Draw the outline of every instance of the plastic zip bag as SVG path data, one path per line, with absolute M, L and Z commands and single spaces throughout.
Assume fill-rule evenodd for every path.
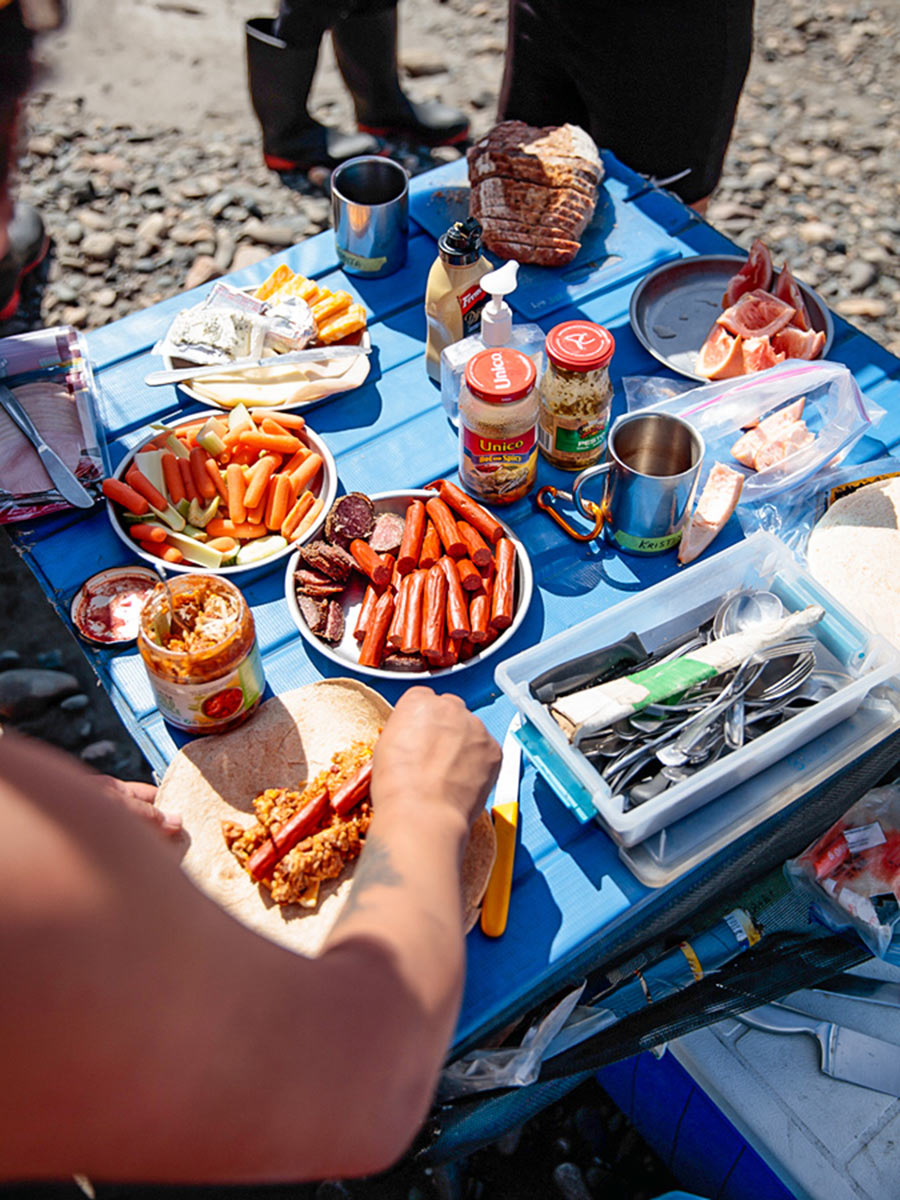
M 799 561 L 805 561 L 806 548 L 811 531 L 833 501 L 858 487 L 900 474 L 900 459 L 890 456 L 866 462 L 829 467 L 799 487 L 789 496 L 779 498 L 777 502 L 762 501 L 739 508 L 738 517 L 744 533 L 749 536 L 759 528 L 772 533 L 790 548 Z
M 624 381 L 628 409 L 649 407 L 687 419 L 706 440 L 704 478 L 716 460 L 744 473 L 746 478 L 741 497 L 741 505 L 757 503 L 792 489 L 808 480 L 839 455 L 843 455 L 880 421 L 886 411 L 863 397 L 851 371 L 841 364 L 825 361 L 788 360 L 765 371 L 691 388 L 673 395 L 672 380 L 644 379 L 640 388 L 630 378 Z M 805 399 L 803 418 L 815 439 L 765 471 L 755 471 L 741 466 L 730 452 L 744 429 L 801 397 Z
M 821 837 L 798 856 L 785 864 L 785 874 L 792 888 L 811 899 L 825 923 L 834 930 L 853 929 L 873 953 L 881 958 L 895 959 L 896 950 L 891 944 L 896 930 L 900 930 L 900 786 L 895 785 L 870 790 L 858 801 Z
M 98 484 L 108 472 L 107 448 L 99 423 L 96 384 L 83 336 L 71 326 L 61 326 L 0 339 L 0 382 L 9 388 L 28 413 L 44 440 L 61 456 L 81 484 L 98 495 Z M 6 413 L 0 409 L 0 460 L 4 468 L 0 473 L 0 524 L 28 520 L 71 508 L 41 468 L 37 454 Z

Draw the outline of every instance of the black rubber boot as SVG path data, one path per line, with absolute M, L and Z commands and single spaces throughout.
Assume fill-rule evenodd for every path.
M 258 17 L 245 23 L 249 89 L 253 107 L 262 127 L 264 160 L 271 169 L 278 171 L 305 171 L 317 166 L 332 168 L 349 158 L 378 152 L 379 146 L 372 137 L 362 133 L 348 133 L 316 123 L 308 114 L 307 101 L 317 62 L 321 30 L 310 30 L 313 35 L 306 46 L 289 45 L 273 34 L 273 21 Z
M 19 306 L 20 286 L 23 279 L 42 262 L 49 248 L 49 241 L 40 213 L 30 205 L 18 203 L 15 207 L 12 219 L 8 227 L 9 249 L 0 261 L 0 322 L 11 318 Z
M 465 114 L 438 101 L 414 102 L 405 95 L 399 83 L 397 53 L 397 7 L 391 7 L 374 12 L 338 18 L 330 29 L 338 66 L 354 101 L 359 129 L 382 138 L 402 138 L 430 146 L 453 144 L 464 141 L 468 137 L 469 123 Z

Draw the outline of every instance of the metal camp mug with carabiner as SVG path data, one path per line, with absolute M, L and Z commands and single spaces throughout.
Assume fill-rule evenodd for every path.
M 649 411 L 623 415 L 615 421 L 609 432 L 606 462 L 583 470 L 573 482 L 572 497 L 578 510 L 593 521 L 597 505 L 582 498 L 583 487 L 599 474 L 607 477 L 602 509 L 605 529 L 619 550 L 636 555 L 653 555 L 667 551 L 678 544 L 689 516 L 705 449 L 702 437 L 687 421 L 669 414 Z

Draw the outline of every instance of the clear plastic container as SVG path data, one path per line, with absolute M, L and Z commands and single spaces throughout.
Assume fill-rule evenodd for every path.
M 900 682 L 900 654 L 884 639 L 869 632 L 802 569 L 778 540 L 762 532 L 498 665 L 495 680 L 537 733 L 538 748 L 530 757 L 563 801 L 585 819 L 596 814 L 617 843 L 630 848 L 772 765 L 853 714 L 872 689 L 891 680 L 893 688 Z M 636 633 L 649 652 L 711 618 L 725 594 L 743 587 L 775 591 L 790 612 L 815 603 L 825 608 L 825 617 L 815 628 L 817 664 L 826 669 L 840 669 L 851 676 L 851 681 L 805 711 L 628 812 L 587 758 L 570 743 L 545 706 L 532 696 L 528 683 L 553 666 Z

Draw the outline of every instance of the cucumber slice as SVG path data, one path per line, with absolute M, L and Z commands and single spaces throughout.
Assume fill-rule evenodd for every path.
M 187 561 L 206 568 L 216 570 L 222 565 L 223 555 L 218 551 L 183 533 L 172 532 L 168 536 L 167 540 L 179 549 Z
M 286 539 L 279 535 L 272 535 L 253 540 L 240 548 L 236 556 L 237 565 L 249 565 L 263 560 L 281 551 L 287 547 L 288 543 Z
M 162 451 L 153 449 L 139 451 L 135 456 L 134 461 L 143 474 L 160 493 L 168 498 L 168 490 L 166 486 L 161 461 Z

